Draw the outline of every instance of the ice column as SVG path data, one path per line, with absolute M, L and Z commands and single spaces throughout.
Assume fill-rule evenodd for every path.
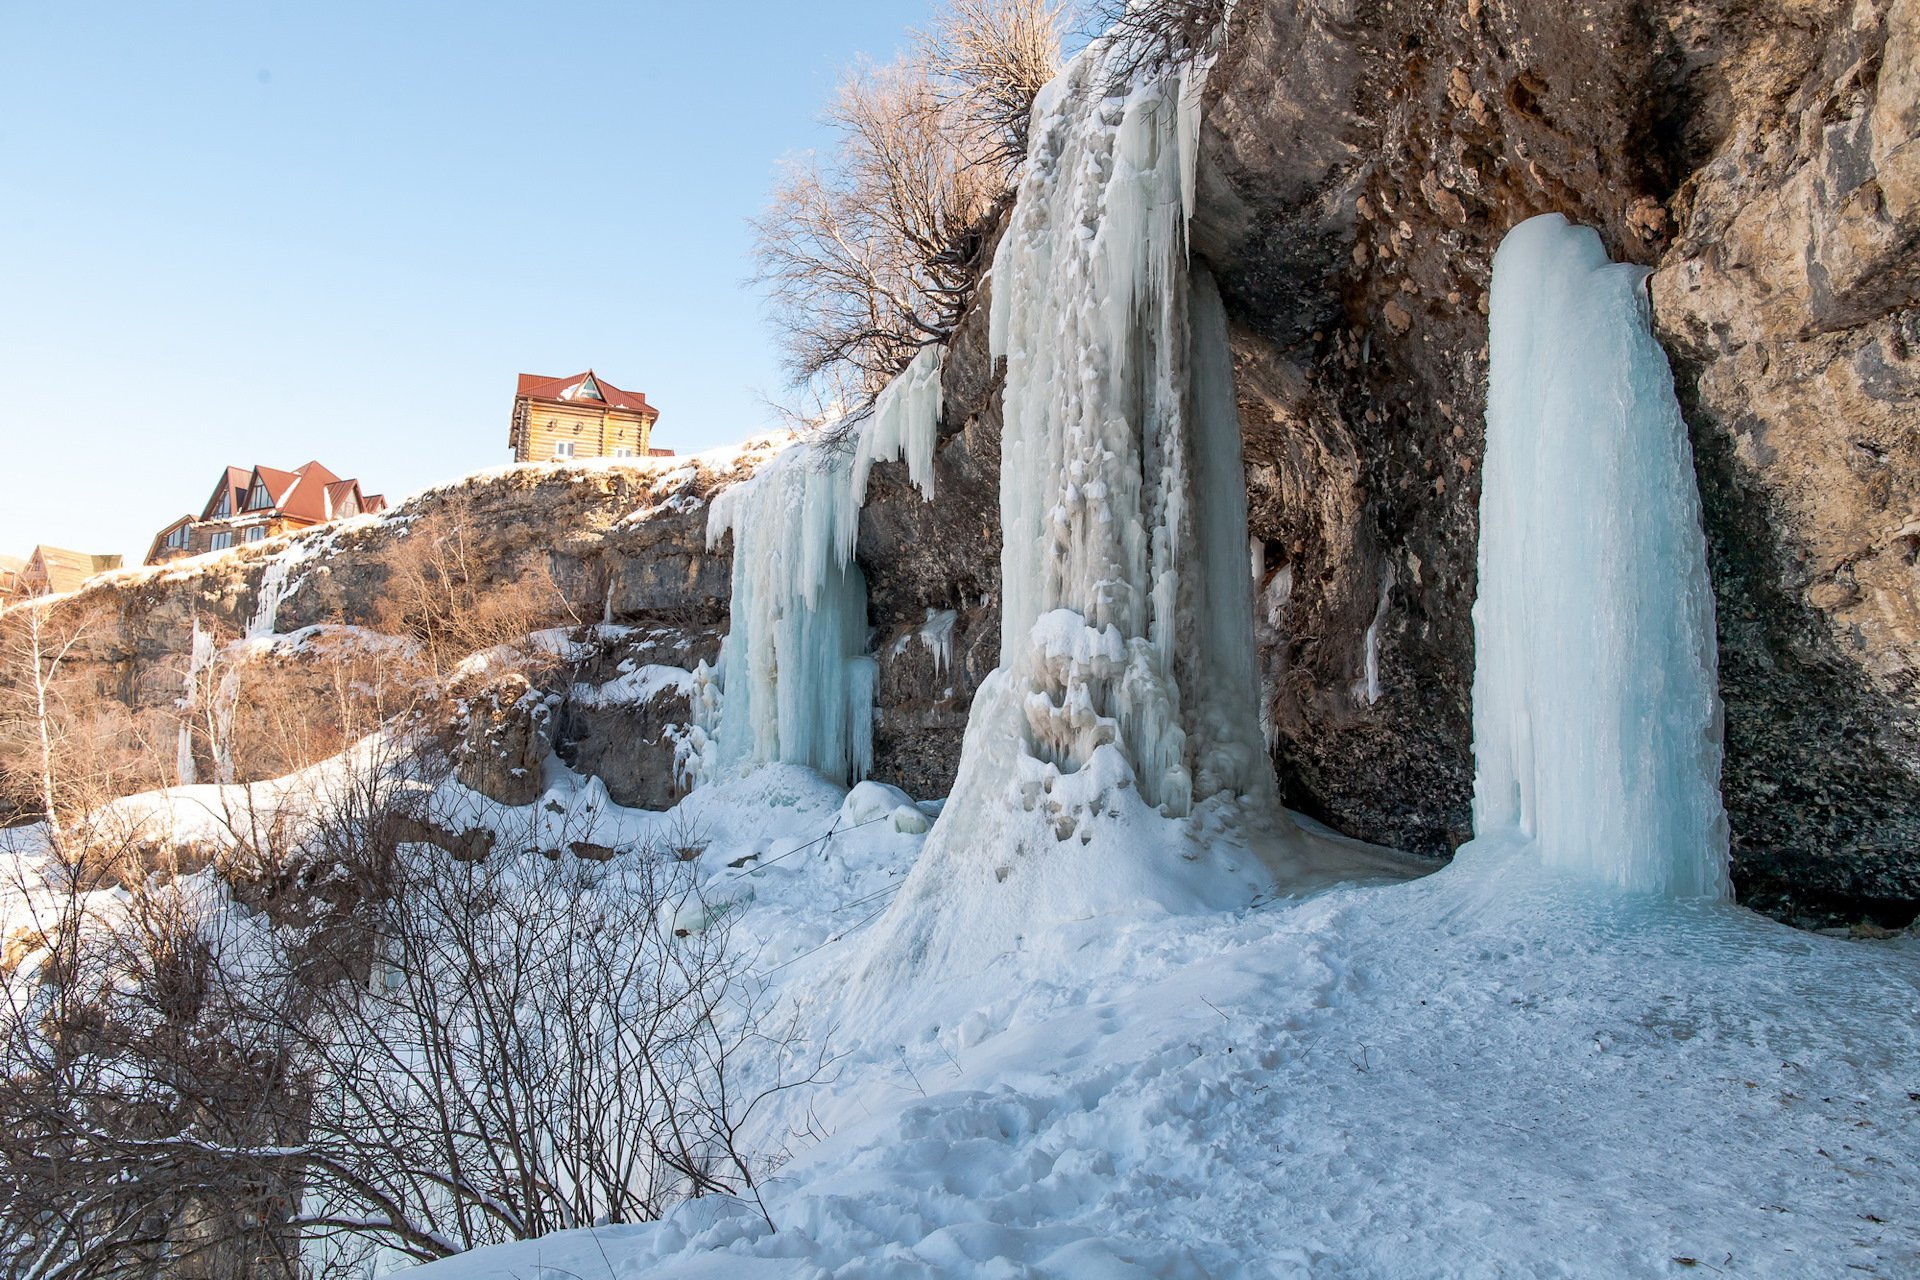
M 1102 745 L 1118 749 L 1145 801 L 1176 817 L 1210 794 L 1269 795 L 1273 785 L 1258 721 L 1243 470 L 1224 312 L 1210 278 L 1188 268 L 1186 230 L 1193 189 L 1199 82 L 1191 68 L 1112 96 L 1116 59 L 1098 44 L 1042 93 L 1017 204 L 993 265 L 991 331 L 994 354 L 1007 357 L 1002 475 L 1004 606 L 1000 667 L 1017 688 L 1027 752 L 1066 771 L 1080 769 Z
M 991 270 L 991 351 L 1006 360 L 1001 476 L 1003 622 L 998 666 L 976 693 L 953 793 L 875 937 L 862 980 L 888 990 L 908 972 L 968 972 L 1021 947 L 1059 922 L 1130 910 L 1214 910 L 1243 904 L 1264 887 L 1289 841 L 1260 724 L 1243 467 L 1225 313 L 1211 278 L 1187 260 L 1201 72 L 1191 66 L 1126 85 L 1126 51 L 1096 41 L 1036 101 L 1017 198 Z
M 1665 355 L 1651 334 L 1644 268 L 1609 262 L 1596 232 L 1548 214 L 1515 227 L 1496 254 L 1491 294 L 1490 379 L 1482 488 L 1474 686 L 1475 826 L 1478 841 L 1530 844 L 1542 863 L 1627 889 L 1679 896 L 1728 897 L 1727 827 L 1718 787 L 1722 757 L 1713 604 L 1690 448 Z
M 733 538 L 731 620 L 721 657 L 722 688 L 712 768 L 721 774 L 774 761 L 806 765 L 844 782 L 863 777 L 871 765 L 875 663 L 867 655 L 866 593 L 863 576 L 852 558 L 859 511 L 847 453 L 797 443 L 763 465 L 752 478 L 720 493 L 710 507 L 707 534 L 709 547 L 730 532 Z
M 194 785 L 197 781 L 197 770 L 193 747 L 193 724 L 200 701 L 199 677 L 214 656 L 214 636 L 203 628 L 197 613 L 193 618 L 188 667 L 185 675 L 183 696 L 178 704 L 183 716 L 178 730 L 176 768 L 180 785 Z

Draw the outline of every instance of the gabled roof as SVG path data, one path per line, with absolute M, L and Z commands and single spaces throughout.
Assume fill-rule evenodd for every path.
M 144 563 L 153 564 L 167 537 L 182 526 L 192 525 L 198 518 L 191 513 L 187 513 L 166 525 L 152 539 Z
M 233 497 L 228 519 L 249 515 L 246 500 L 256 481 L 264 487 L 270 505 L 252 510 L 259 513 L 271 512 L 317 523 L 332 519 L 337 506 L 348 492 L 357 491 L 357 480 L 344 480 L 315 460 L 290 471 L 264 466 L 248 468 L 228 467 L 197 519 L 213 519 L 223 491 Z M 360 500 L 361 510 L 377 510 L 384 506 L 384 499 L 375 507 L 373 499 L 363 495 Z
M 283 487 L 269 489 L 277 494 L 276 506 L 287 516 L 319 522 L 333 518 L 326 492 L 328 487 L 339 482 L 339 477 L 314 460 L 289 473 L 278 473 L 288 476 L 288 483 Z
M 603 403 L 610 408 L 643 414 L 657 418 L 659 413 L 646 400 L 643 394 L 625 391 L 614 386 L 590 369 L 580 374 L 556 378 L 523 373 L 518 376 L 516 397 L 565 403 Z
M 230 496 L 229 514 L 237 514 L 244 500 L 246 491 L 251 481 L 251 474 L 246 468 L 230 467 L 224 469 L 222 477 L 201 510 L 200 519 L 212 519 L 223 492 Z
M 62 594 L 76 590 L 88 579 L 99 573 L 122 567 L 122 557 L 118 555 L 97 555 L 43 545 L 35 547 L 30 562 L 46 580 L 48 593 Z

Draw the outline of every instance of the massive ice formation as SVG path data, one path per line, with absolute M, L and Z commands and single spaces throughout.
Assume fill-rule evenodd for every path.
M 1609 262 L 1596 232 L 1548 214 L 1515 227 L 1496 254 L 1491 297 L 1490 381 L 1481 510 L 1474 686 L 1475 830 L 1481 843 L 1531 845 L 1542 863 L 1628 889 L 1682 896 L 1727 897 L 1727 827 L 1718 787 L 1722 757 L 1713 604 L 1690 448 L 1665 356 L 1650 332 L 1644 268 Z
M 1007 359 L 1001 481 L 1003 616 L 1000 661 L 975 698 L 955 789 L 884 930 L 881 955 L 916 962 L 988 957 L 1014 947 L 1027 925 L 1144 901 L 1171 907 L 1222 902 L 1267 878 L 1243 844 L 1195 834 L 1209 822 L 1169 824 L 1213 798 L 1234 813 L 1277 814 L 1276 790 L 1258 717 L 1244 482 L 1224 310 L 1209 277 L 1188 264 L 1186 229 L 1193 193 L 1199 74 L 1190 68 L 1114 93 L 1118 55 L 1096 43 L 1040 95 L 1016 205 L 992 266 L 992 349 Z

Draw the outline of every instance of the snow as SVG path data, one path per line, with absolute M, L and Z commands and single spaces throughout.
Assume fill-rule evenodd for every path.
M 576 705 L 592 708 L 644 706 L 663 692 L 689 696 L 695 691 L 696 675 L 682 668 L 658 664 L 644 664 L 601 685 L 574 684 L 569 699 Z
M 1474 689 L 1475 830 L 1478 843 L 1528 842 L 1544 863 L 1626 889 L 1686 896 L 1728 897 L 1728 828 L 1718 792 L 1722 755 L 1713 600 L 1690 447 L 1665 356 L 1650 330 L 1645 268 L 1609 262 L 1596 232 L 1544 214 L 1514 228 L 1496 254 L 1492 284 L 1487 442 L 1482 484 Z
M 964 1016 L 935 1024 L 889 1015 L 847 1040 L 835 1081 L 767 1122 L 769 1131 L 804 1120 L 827 1132 L 766 1186 L 774 1233 L 750 1207 L 718 1196 L 684 1205 L 661 1222 L 566 1233 L 434 1264 L 421 1280 L 504 1280 L 511 1276 L 709 1277 L 1134 1276 L 1210 1278 L 1698 1274 L 1682 1258 L 1740 1275 L 1907 1274 L 1920 1263 L 1914 1062 L 1920 1061 L 1920 940 L 1854 942 L 1800 933 L 1730 905 L 1607 893 L 1520 862 L 1459 867 L 1407 884 L 1355 887 L 1200 916 L 1141 909 L 1037 930 L 981 978 L 929 977 L 975 993 Z M 707 815 L 791 830 L 796 854 L 744 878 L 755 894 L 738 908 L 736 933 L 767 939 L 764 969 L 792 1008 L 818 1027 L 849 1026 L 846 926 L 906 868 L 917 842 L 881 824 L 836 836 L 833 857 L 797 844 L 835 818 L 825 784 L 787 769 L 707 792 Z M 740 827 L 701 858 L 711 868 L 766 837 Z

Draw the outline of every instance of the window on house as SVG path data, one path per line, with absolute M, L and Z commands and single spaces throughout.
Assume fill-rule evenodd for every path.
M 166 539 L 166 546 L 173 549 L 183 549 L 188 545 L 190 534 L 190 527 L 186 525 L 181 525 L 170 532 Z
M 251 543 L 262 541 L 266 536 L 267 531 L 265 525 L 255 525 L 246 529 L 244 535 L 244 541 Z
M 553 455 L 554 459 L 569 459 L 575 457 L 576 442 L 569 440 L 555 441 Z
M 228 549 L 233 546 L 233 533 L 229 530 L 217 531 L 212 535 L 210 547 L 216 551 Z
M 218 503 L 213 512 L 214 517 L 225 517 L 231 515 L 231 491 L 222 489 Z
M 358 511 L 358 505 L 352 494 L 348 494 L 336 510 L 336 515 L 343 517 L 355 515 Z
M 635 452 L 631 447 L 621 446 L 614 449 L 612 455 L 615 458 L 631 458 L 635 456 Z
M 272 505 L 267 489 L 263 482 L 256 481 L 249 492 L 247 500 L 247 509 L 252 510 L 266 509 Z

